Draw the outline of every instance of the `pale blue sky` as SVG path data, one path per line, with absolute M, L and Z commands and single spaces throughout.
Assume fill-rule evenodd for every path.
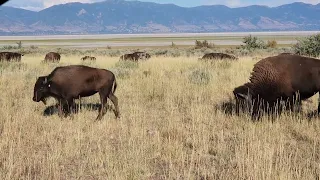
M 220 4 L 226 5 L 230 7 L 238 7 L 252 5 L 263 5 L 272 6 L 272 7 L 290 3 L 295 2 L 303 2 L 312 4 L 316 4 L 320 3 L 320 0 L 140 0 L 143 1 L 153 2 L 160 3 L 170 3 L 185 7 L 191 7 L 203 5 L 207 5 Z M 52 6 L 52 5 L 65 3 L 72 2 L 77 2 L 90 3 L 94 2 L 103 1 L 104 0 L 11 0 L 4 5 L 9 6 L 18 7 L 31 10 L 40 10 L 44 8 Z

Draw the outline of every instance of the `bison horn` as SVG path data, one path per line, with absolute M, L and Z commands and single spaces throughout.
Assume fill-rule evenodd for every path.
M 46 84 L 47 82 L 47 78 L 46 76 L 43 82 L 43 84 Z
M 244 99 L 248 99 L 248 96 L 244 94 L 240 93 L 238 93 L 236 94 Z
M 238 93 L 236 94 L 241 97 L 247 101 L 248 103 L 252 104 L 252 99 L 251 94 L 248 93 L 246 96 L 246 94 Z

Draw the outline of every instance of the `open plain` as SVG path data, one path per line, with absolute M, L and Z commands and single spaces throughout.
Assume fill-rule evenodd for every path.
M 318 179 L 320 172 L 320 123 L 318 118 L 307 116 L 317 108 L 317 96 L 312 97 L 311 101 L 303 103 L 303 114 L 293 115 L 286 112 L 273 122 L 264 117 L 260 122 L 252 122 L 247 115 L 236 116 L 232 114 L 232 94 L 233 88 L 247 81 L 253 66 L 258 60 L 250 56 L 241 56 L 238 62 L 220 61 L 210 64 L 199 62 L 197 56 L 163 57 L 159 56 L 138 64 L 129 62 L 118 62 L 118 57 L 99 55 L 96 62 L 80 62 L 82 55 L 76 54 L 63 55 L 59 64 L 41 64 L 44 54 L 29 54 L 23 56 L 21 63 L 0 63 L 0 179 L 7 179 L 300 179 Z M 97 94 L 91 97 L 81 99 L 78 113 L 71 117 L 60 119 L 55 108 L 55 101 L 51 98 L 47 105 L 32 101 L 34 83 L 37 77 L 49 74 L 55 67 L 70 64 L 82 64 L 111 70 L 116 75 L 118 87 L 115 93 L 119 99 L 121 118 L 115 119 L 112 111 L 108 111 L 101 121 L 93 121 L 98 113 L 99 98 Z
M 93 48 L 110 46 L 113 47 L 151 47 L 158 46 L 162 47 L 171 45 L 173 43 L 179 46 L 193 46 L 195 40 L 206 40 L 218 46 L 237 46 L 242 44 L 243 37 L 250 35 L 258 37 L 265 41 L 270 40 L 277 40 L 278 44 L 284 46 L 289 46 L 297 42 L 297 39 L 305 37 L 314 34 L 319 33 L 319 31 L 295 31 L 279 32 L 243 32 L 235 33 L 237 32 L 215 33 L 186 33 L 142 34 L 112 34 L 90 35 L 63 35 L 41 36 L 0 36 L 0 46 L 9 45 L 16 45 L 16 42 L 21 40 L 25 45 L 29 46 L 52 47 L 62 47 L 60 46 L 75 48 Z

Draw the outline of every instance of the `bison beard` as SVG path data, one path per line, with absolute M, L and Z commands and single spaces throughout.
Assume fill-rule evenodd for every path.
M 247 104 L 251 113 L 252 119 L 259 119 L 261 115 L 260 112 L 266 112 L 272 115 L 279 115 L 283 109 L 292 111 L 301 110 L 301 100 L 306 100 L 320 91 L 320 61 L 317 59 L 290 54 L 281 54 L 281 55 L 270 57 L 263 59 L 254 65 L 253 72 L 251 73 L 250 82 L 236 88 L 233 91 L 237 103 L 238 111 L 244 107 L 240 104 Z M 320 111 L 320 104 L 318 104 L 318 114 Z
M 42 76 L 38 78 L 35 84 L 34 89 L 34 94 L 33 101 L 37 102 L 42 101 L 44 104 L 47 97 L 54 97 L 58 101 L 59 115 L 61 118 L 63 115 L 63 105 L 67 104 L 68 111 L 73 110 L 75 105 L 74 100 L 80 97 L 85 97 L 93 95 L 98 92 L 100 96 L 101 106 L 98 117 L 95 119 L 100 121 L 106 112 L 106 108 L 107 98 L 111 100 L 115 106 L 114 113 L 117 118 L 119 117 L 118 98 L 114 94 L 117 87 L 116 80 L 114 74 L 110 71 L 103 69 L 99 69 L 81 65 L 71 65 L 69 66 L 63 66 L 55 68 L 48 76 Z

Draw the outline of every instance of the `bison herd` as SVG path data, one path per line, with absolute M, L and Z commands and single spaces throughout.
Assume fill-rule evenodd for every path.
M 262 59 L 255 64 L 248 82 L 233 89 L 233 93 L 236 104 L 235 112 L 238 116 L 240 112 L 249 113 L 252 119 L 259 119 L 263 113 L 270 115 L 278 115 L 284 110 L 288 110 L 294 112 L 301 111 L 301 101 L 306 100 L 320 91 L 320 61 L 317 59 L 289 53 L 283 53 L 278 55 Z M 100 69 L 82 65 L 57 66 L 49 75 L 38 77 L 34 86 L 34 90 L 33 101 L 38 102 L 42 101 L 45 105 L 47 97 L 53 97 L 58 101 L 59 116 L 65 116 L 73 111 L 75 107 L 75 99 L 90 96 L 99 93 L 101 105 L 98 116 L 95 120 L 100 120 L 106 112 L 106 103 L 109 98 L 114 105 L 113 111 L 117 119 L 120 116 L 118 104 L 118 99 L 115 95 L 117 84 L 115 75 L 111 71 L 104 69 Z M 119 60 L 124 61 L 133 61 L 146 60 L 151 58 L 150 54 L 143 52 L 134 52 L 134 53 L 122 55 Z M 236 56 L 220 53 L 208 53 L 198 60 L 221 59 L 238 60 Z M 23 54 L 8 52 L 0 52 L 0 61 L 20 61 Z M 44 62 L 59 62 L 61 58 L 60 54 L 53 52 L 49 52 L 45 57 Z M 96 57 L 85 56 L 80 59 L 95 61 Z M 320 111 L 320 101 L 318 107 L 318 114 Z

